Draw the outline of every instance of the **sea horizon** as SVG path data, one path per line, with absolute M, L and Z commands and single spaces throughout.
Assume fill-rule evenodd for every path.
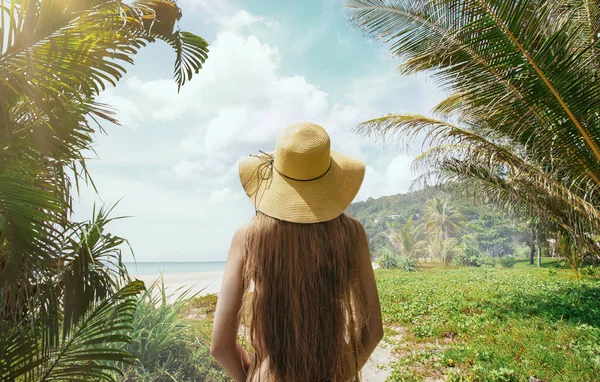
M 226 262 L 224 261 L 163 261 L 159 262 L 155 261 L 130 261 L 123 263 L 131 275 L 153 275 L 160 274 L 185 273 L 209 272 L 224 271 Z

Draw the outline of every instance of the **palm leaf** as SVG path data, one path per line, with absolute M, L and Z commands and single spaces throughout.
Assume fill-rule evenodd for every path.
M 43 344 L 39 342 L 39 335 L 27 325 L 21 325 L 13 329 L 13 334 L 8 338 L 6 350 L 0 362 L 0 380 L 49 381 L 79 380 L 88 379 L 107 381 L 114 381 L 114 375 L 122 372 L 113 363 L 131 363 L 136 358 L 130 353 L 117 347 L 130 341 L 129 332 L 131 332 L 136 303 L 136 297 L 144 288 L 143 282 L 135 281 L 126 285 L 121 289 L 89 310 L 85 317 L 69 335 L 62 337 L 61 342 L 42 352 Z
M 115 294 L 88 312 L 84 319 L 70 335 L 63 338 L 62 346 L 51 353 L 48 362 L 45 366 L 40 381 L 61 381 L 73 379 L 90 378 L 106 381 L 114 381 L 112 372 L 119 372 L 118 368 L 102 361 L 124 362 L 128 363 L 133 361 L 133 356 L 129 353 L 115 347 L 116 345 L 129 342 L 130 338 L 128 334 L 132 329 L 133 318 L 136 306 L 136 296 L 145 288 L 142 281 L 134 281 L 125 286 Z
M 540 166 L 529 154 L 526 148 L 498 136 L 495 132 L 482 129 L 478 132 L 469 131 L 455 126 L 449 123 L 418 115 L 396 114 L 364 122 L 358 129 L 362 134 L 374 134 L 382 139 L 392 136 L 408 143 L 418 137 L 423 137 L 425 146 L 430 147 L 416 159 L 415 164 L 420 170 L 433 169 L 426 171 L 416 183 L 422 185 L 449 183 L 463 191 L 471 193 L 477 192 L 520 217 L 540 216 L 560 229 L 573 235 L 575 240 L 594 251 L 598 248 L 591 239 L 596 232 L 600 232 L 600 201 L 595 183 L 589 183 L 582 189 L 580 179 L 562 176 L 565 172 L 560 169 L 554 173 L 549 165 Z
M 405 59 L 400 69 L 406 73 L 428 70 L 439 84 L 454 97 L 438 110 L 460 116 L 460 122 L 474 128 L 485 127 L 512 138 L 521 145 L 527 146 L 534 157 L 546 155 L 549 147 L 562 153 L 560 160 L 573 176 L 590 179 L 596 183 L 600 182 L 599 120 L 600 90 L 597 67 L 599 59 L 595 47 L 598 43 L 598 37 L 590 33 L 597 30 L 597 20 L 591 21 L 592 27 L 582 28 L 579 21 L 591 2 L 591 14 L 597 14 L 596 2 L 572 1 L 567 8 L 562 1 L 528 1 L 510 2 L 498 0 L 441 1 L 357 0 L 348 2 L 350 20 L 359 28 L 388 44 L 392 53 Z

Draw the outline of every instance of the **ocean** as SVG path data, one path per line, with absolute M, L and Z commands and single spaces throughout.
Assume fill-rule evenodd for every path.
M 209 272 L 214 271 L 223 271 L 225 268 L 225 261 L 219 261 L 217 262 L 124 262 L 125 265 L 129 272 L 132 276 L 161 274 L 178 273 Z

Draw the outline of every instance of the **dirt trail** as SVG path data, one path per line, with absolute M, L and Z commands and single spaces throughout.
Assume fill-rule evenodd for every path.
M 390 364 L 394 359 L 391 349 L 391 345 L 387 344 L 382 341 L 374 351 L 362 370 L 362 377 L 361 381 L 366 382 L 383 382 L 390 376 L 391 372 Z
M 362 381 L 367 382 L 384 382 L 391 374 L 391 363 L 398 357 L 392 353 L 393 344 L 401 342 L 407 329 L 399 327 L 392 327 L 391 329 L 396 332 L 396 334 L 380 342 L 365 365 L 362 370 Z

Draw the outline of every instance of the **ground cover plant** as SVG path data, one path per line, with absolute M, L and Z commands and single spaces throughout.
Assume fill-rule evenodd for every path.
M 121 380 L 134 382 L 189 381 L 218 382 L 231 381 L 228 376 L 209 354 L 210 333 L 212 328 L 212 316 L 216 302 L 216 295 L 197 297 L 183 291 L 177 291 L 178 296 L 167 293 L 163 284 L 156 282 L 140 295 L 137 300 L 133 323 L 133 329 L 130 334 L 132 341 L 121 348 L 136 356 L 135 363 L 121 365 L 121 371 L 124 376 Z
M 422 267 L 423 272 L 407 273 L 400 270 L 376 270 L 387 341 L 392 343 L 398 360 L 394 362 L 391 381 L 423 381 L 426 377 L 441 378 L 451 381 L 524 381 L 532 377 L 547 381 L 595 381 L 600 373 L 600 283 L 593 279 L 575 280 L 569 270 L 556 268 L 557 263 L 548 260 L 543 268 L 537 268 L 519 261 L 514 268 L 462 268 L 446 269 L 430 265 Z

